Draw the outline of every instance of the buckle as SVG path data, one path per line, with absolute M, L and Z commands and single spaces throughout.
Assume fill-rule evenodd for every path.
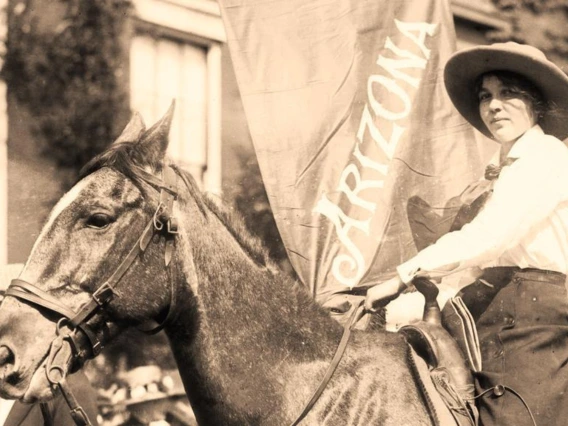
M 74 421 L 76 425 L 83 426 L 87 426 L 92 425 L 86 413 L 82 407 L 80 406 L 77 407 L 70 410 L 70 414 Z
M 104 284 L 92 294 L 92 299 L 101 307 L 112 298 L 114 294 L 114 289 L 109 286 L 105 284 Z
M 153 221 L 154 229 L 158 231 L 161 231 L 164 227 L 164 221 L 168 222 L 168 215 L 166 214 L 168 209 L 166 205 L 162 203 L 160 203 L 157 208 L 155 212 L 153 217 Z
M 179 233 L 178 228 L 178 222 L 177 218 L 173 217 L 171 217 L 167 222 L 167 232 L 174 235 Z

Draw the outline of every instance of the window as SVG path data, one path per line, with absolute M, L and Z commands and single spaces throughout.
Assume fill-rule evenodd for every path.
M 165 113 L 172 101 L 177 101 L 170 137 L 169 156 L 189 170 L 204 190 L 220 195 L 221 191 L 221 50 L 220 43 L 224 41 L 225 36 L 218 6 L 215 1 L 201 0 L 135 0 L 136 13 L 135 26 L 136 31 L 131 43 L 130 58 L 130 78 L 131 108 L 141 113 L 147 125 L 151 125 Z
M 164 38 L 155 38 L 144 35 L 138 35 L 132 40 L 130 73 L 131 89 L 131 108 L 141 113 L 149 127 L 164 114 L 173 100 L 176 102 L 174 118 L 170 135 L 169 156 L 174 160 L 189 170 L 197 181 L 202 184 L 207 164 L 207 50 L 196 45 Z

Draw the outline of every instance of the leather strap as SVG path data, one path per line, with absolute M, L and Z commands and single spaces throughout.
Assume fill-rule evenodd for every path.
M 90 419 L 83 408 L 79 404 L 66 380 L 70 365 L 72 364 L 74 355 L 72 350 L 68 351 L 66 349 L 70 343 L 70 335 L 75 331 L 59 322 L 57 328 L 57 332 L 58 336 L 52 341 L 45 364 L 45 371 L 46 377 L 52 386 L 57 386 L 66 402 L 70 410 L 70 414 L 72 418 L 77 426 L 92 426 Z
M 78 403 L 67 383 L 65 378 L 72 363 L 80 358 L 86 358 L 86 351 L 79 350 L 77 330 L 81 330 L 87 338 L 91 347 L 91 357 L 97 356 L 104 347 L 87 323 L 95 314 L 117 294 L 116 286 L 139 255 L 145 251 L 156 232 L 166 231 L 165 265 L 168 266 L 173 256 L 174 238 L 177 233 L 177 221 L 173 214 L 174 202 L 177 198 L 177 171 L 170 167 L 165 167 L 162 171 L 162 181 L 143 169 L 135 166 L 136 172 L 147 183 L 160 191 L 159 203 L 153 216 L 132 248 L 107 280 L 92 294 L 91 299 L 76 312 L 60 303 L 58 299 L 34 285 L 19 279 L 13 279 L 5 294 L 28 302 L 56 313 L 62 317 L 57 324 L 57 337 L 52 341 L 46 367 L 46 375 L 52 385 L 57 385 L 70 408 L 71 415 L 77 426 L 92 426 L 91 422 L 83 409 Z M 173 305 L 175 301 L 175 290 L 173 282 L 170 276 L 171 288 L 171 303 L 165 320 L 159 325 L 143 331 L 154 333 L 162 329 L 173 316 Z M 65 343 L 69 345 L 70 351 L 69 358 L 57 363 L 57 357 Z
M 363 305 L 364 301 L 363 298 L 354 309 L 348 322 L 345 324 L 343 334 L 337 349 L 325 375 L 312 397 L 296 420 L 290 426 L 297 426 L 308 413 L 320 397 L 340 362 L 348 343 L 351 334 L 352 328 L 362 316 L 364 313 Z
M 177 297 L 175 289 L 175 285 L 171 271 L 171 269 L 167 269 L 168 273 L 168 279 L 170 283 L 170 302 L 166 316 L 164 320 L 160 322 L 154 320 L 150 320 L 144 323 L 136 328 L 146 334 L 152 335 L 157 333 L 163 330 L 166 325 L 172 321 L 174 315 L 177 311 Z
M 116 293 L 115 287 L 139 255 L 145 251 L 152 239 L 152 237 L 156 231 L 160 231 L 167 225 L 170 232 L 173 209 L 173 203 L 177 197 L 177 193 L 174 188 L 177 184 L 176 172 L 170 168 L 164 168 L 163 173 L 164 180 L 163 182 L 141 168 L 136 167 L 137 171 L 142 174 L 144 179 L 150 183 L 162 189 L 160 193 L 160 201 L 155 213 L 137 241 L 118 267 L 102 286 L 92 295 L 92 299 L 87 304 L 82 307 L 78 313 L 71 318 L 72 324 L 76 326 L 88 320 L 97 310 L 111 299 Z M 160 325 L 157 327 L 142 329 L 144 331 L 151 334 L 155 333 L 165 325 Z M 166 267 L 171 259 L 171 252 L 169 254 L 166 246 Z M 177 233 L 177 225 L 175 231 Z
M 72 324 L 76 326 L 83 323 L 93 316 L 96 311 L 114 297 L 116 293 L 116 285 L 139 255 L 141 253 L 145 251 L 154 232 L 153 219 L 148 224 L 139 238 L 132 248 L 113 273 L 101 287 L 94 292 L 90 301 L 80 309 L 78 313 L 70 317 Z
M 44 426 L 54 426 L 52 420 L 51 415 L 48 404 L 46 403 L 39 403 L 40 407 L 40 408 L 44 422 Z
M 27 282 L 20 279 L 13 279 L 9 287 L 6 292 L 6 296 L 10 296 L 27 301 L 33 304 L 47 309 L 60 315 L 65 318 L 70 319 L 75 317 L 76 313 L 63 305 L 55 297 Z M 86 322 L 73 324 L 74 327 L 79 329 L 87 338 L 91 347 L 91 351 L 95 357 L 100 351 L 102 345 L 95 332 L 90 328 Z
M 72 392 L 65 378 L 64 378 L 56 384 L 58 386 L 66 402 L 69 407 L 71 416 L 77 426 L 93 426 L 87 414 L 83 408 L 79 404 L 76 398 Z
M 510 392 L 519 399 L 526 409 L 534 426 L 537 426 L 537 424 L 533 414 L 527 402 L 518 392 L 511 388 L 505 385 L 496 385 L 495 387 L 489 388 L 485 390 L 474 398 L 477 399 L 486 396 L 487 394 L 491 394 L 490 396 L 496 397 L 500 397 L 504 395 L 506 391 Z
M 161 180 L 142 168 L 134 165 L 132 167 L 140 176 L 144 181 L 152 186 L 158 190 L 165 190 L 169 192 L 177 198 L 177 189 L 176 180 L 169 180 L 164 176 L 163 180 Z M 165 167 L 162 171 L 163 176 L 167 171 L 167 170 L 171 170 L 171 167 Z
M 49 310 L 57 313 L 66 318 L 71 318 L 76 314 L 72 310 L 61 304 L 58 299 L 31 284 L 19 279 L 13 279 L 4 296 L 10 296 L 25 300 L 34 304 L 44 307 Z

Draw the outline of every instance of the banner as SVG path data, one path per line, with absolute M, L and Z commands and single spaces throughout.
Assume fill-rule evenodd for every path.
M 443 66 L 455 47 L 453 21 L 447 0 L 283 0 L 220 0 L 221 8 L 235 71 L 263 179 L 278 227 L 296 272 L 319 300 L 355 286 L 368 286 L 392 276 L 395 267 L 448 230 L 455 208 L 448 201 L 481 175 L 481 164 L 477 141 L 472 129 L 451 105 L 443 84 Z

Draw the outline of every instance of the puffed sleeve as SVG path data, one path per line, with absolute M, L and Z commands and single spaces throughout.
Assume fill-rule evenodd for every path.
M 531 156 L 524 156 L 503 170 L 495 185 L 493 194 L 482 211 L 468 224 L 458 231 L 447 234 L 439 239 L 436 243 L 420 252 L 413 258 L 399 266 L 397 270 L 402 280 L 407 284 L 418 273 L 436 277 L 447 275 L 469 267 L 481 265 L 497 258 L 506 250 L 517 245 L 521 239 L 553 212 L 560 203 L 568 198 L 568 150 L 560 142 L 547 147 Z

